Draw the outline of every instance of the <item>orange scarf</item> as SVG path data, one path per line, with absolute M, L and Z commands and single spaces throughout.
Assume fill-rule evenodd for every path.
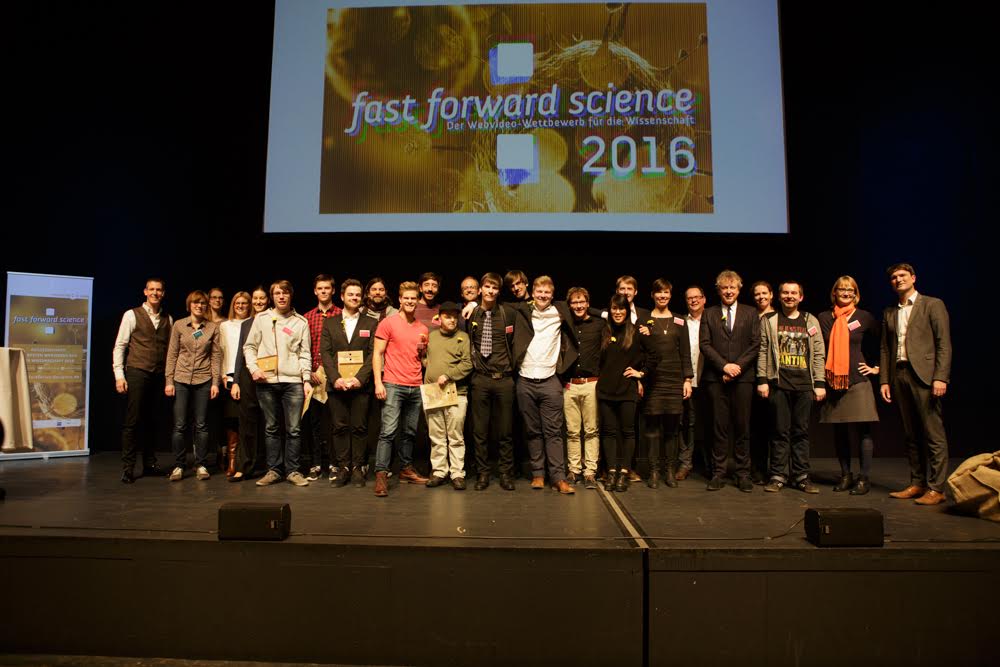
M 847 322 L 856 309 L 854 304 L 844 307 L 834 306 L 833 311 L 835 319 L 831 332 L 825 368 L 828 387 L 835 390 L 847 390 L 850 385 L 850 332 Z

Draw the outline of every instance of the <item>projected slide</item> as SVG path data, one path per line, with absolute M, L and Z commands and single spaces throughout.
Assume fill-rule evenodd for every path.
M 764 232 L 787 232 L 776 9 L 773 2 L 603 3 L 370 6 L 277 1 L 265 231 L 606 230 Z M 746 85 L 754 86 L 753 96 L 741 94 Z M 314 81 L 306 74 L 322 70 Z

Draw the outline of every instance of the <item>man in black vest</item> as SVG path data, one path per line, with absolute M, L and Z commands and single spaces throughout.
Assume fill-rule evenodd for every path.
M 328 405 L 332 426 L 334 453 L 334 462 L 330 474 L 331 486 L 342 487 L 350 481 L 358 488 L 366 485 L 362 467 L 366 461 L 365 456 L 368 428 L 368 414 L 372 377 L 372 357 L 374 334 L 379 321 L 378 315 L 361 311 L 362 285 L 357 279 L 346 279 L 342 285 L 343 311 L 324 322 L 320 347 L 323 366 L 327 376 Z M 342 352 L 359 352 L 362 356 L 360 368 L 341 363 Z
M 736 303 L 743 281 L 735 271 L 726 270 L 717 275 L 716 286 L 722 304 L 705 309 L 700 328 L 700 349 L 705 361 L 701 381 L 706 388 L 712 405 L 714 435 L 712 452 L 713 464 L 712 477 L 706 488 L 712 492 L 724 488 L 730 428 L 734 429 L 734 457 L 737 485 L 741 492 L 752 492 L 753 486 L 750 475 L 749 438 L 750 412 L 760 340 L 758 315 L 755 308 Z
M 165 362 L 173 319 L 161 312 L 161 303 L 165 295 L 164 280 L 153 278 L 146 281 L 144 292 L 146 300 L 142 305 L 124 312 L 113 352 L 113 365 L 117 393 L 127 395 L 127 405 L 125 419 L 122 429 L 122 482 L 128 484 L 134 483 L 134 465 L 136 461 L 137 437 L 140 422 L 150 426 L 155 423 L 155 408 L 165 387 Z M 155 451 L 155 430 L 150 427 L 144 435 L 142 446 L 143 476 L 163 476 L 163 472 L 157 465 Z

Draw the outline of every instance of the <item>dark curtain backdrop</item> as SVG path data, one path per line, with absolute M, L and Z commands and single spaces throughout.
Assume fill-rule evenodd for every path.
M 995 448 L 984 418 L 991 408 L 987 361 L 980 362 L 982 322 L 992 320 L 986 268 L 992 264 L 988 174 L 993 144 L 986 117 L 992 109 L 994 78 L 982 16 L 956 16 L 956 9 L 868 3 L 781 3 L 781 17 L 788 184 L 791 234 L 775 237 L 667 234 L 564 233 L 261 235 L 273 18 L 273 3 L 75 3 L 31 2 L 8 8 L 5 44 L 5 137 L 3 281 L 7 270 L 95 276 L 90 439 L 92 449 L 118 449 L 121 402 L 113 390 L 111 350 L 122 311 L 139 303 L 145 277 L 158 274 L 167 280 L 169 313 L 181 317 L 187 291 L 219 285 L 229 294 L 285 276 L 294 282 L 298 309 L 312 308 L 311 277 L 322 270 L 340 279 L 382 274 L 392 286 L 431 268 L 444 275 L 443 294 L 454 299 L 462 276 L 519 267 L 531 276 L 550 273 L 560 294 L 575 283 L 588 287 L 599 303 L 611 295 L 615 277 L 626 272 L 637 276 L 644 304 L 650 280 L 662 275 L 676 284 L 673 307 L 683 312 L 683 288 L 691 282 L 709 286 L 718 270 L 732 266 L 748 282 L 796 277 L 806 285 L 806 310 L 826 309 L 831 282 L 842 273 L 854 274 L 862 287 L 863 306 L 877 313 L 893 299 L 883 269 L 896 260 L 916 265 L 919 290 L 945 299 L 951 313 L 956 360 L 946 410 L 955 456 Z M 902 454 L 895 416 L 886 411 L 876 450 L 881 456 Z M 815 454 L 830 455 L 829 441 L 820 435 Z

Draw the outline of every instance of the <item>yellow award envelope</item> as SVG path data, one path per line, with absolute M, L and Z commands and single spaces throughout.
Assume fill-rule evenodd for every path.
M 257 357 L 257 363 L 259 370 L 265 373 L 276 373 L 278 366 L 278 356 L 276 355 Z
M 442 390 L 437 383 L 425 384 L 421 385 L 421 396 L 424 410 L 430 410 L 458 405 L 457 385 L 453 382 L 448 382 Z
M 355 377 L 357 373 L 363 365 L 363 351 L 358 350 L 356 351 L 341 351 L 337 353 L 338 371 L 342 378 L 348 379 Z

